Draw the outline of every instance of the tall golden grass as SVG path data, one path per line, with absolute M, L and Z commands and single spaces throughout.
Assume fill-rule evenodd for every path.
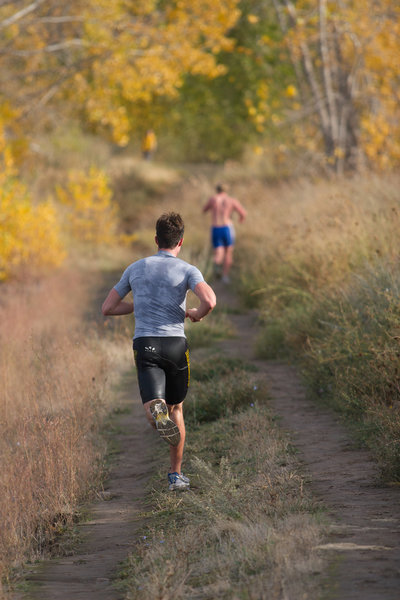
M 3 583 L 24 561 L 45 555 L 60 532 L 74 521 L 78 505 L 99 482 L 103 474 L 102 460 L 105 448 L 98 435 L 105 414 L 111 407 L 106 392 L 111 369 L 119 362 L 127 367 L 111 341 L 107 349 L 104 341 L 99 342 L 96 328 L 86 323 L 87 313 L 93 301 L 90 297 L 87 278 L 64 270 L 50 279 L 23 284 L 17 283 L 3 285 L 0 309 L 0 379 L 2 383 L 0 407 L 0 454 L 1 458 L 0 481 L 1 488 L 0 501 L 0 576 Z
M 399 315 L 398 294 L 400 282 L 399 260 L 400 240 L 398 234 L 400 223 L 400 208 L 398 194 L 400 179 L 395 175 L 383 177 L 371 174 L 343 180 L 291 183 L 270 188 L 257 182 L 249 186 L 249 220 L 243 227 L 236 254 L 238 263 L 237 282 L 243 303 L 259 307 L 261 317 L 259 351 L 262 356 L 273 358 L 280 355 L 290 355 L 302 365 L 312 392 L 344 413 L 353 426 L 357 436 L 373 450 L 382 467 L 384 478 L 400 479 L 400 406 L 398 364 L 399 349 L 398 345 Z
M 177 210 L 183 215 L 186 224 L 185 241 L 182 252 L 188 259 L 201 257 L 204 262 L 210 245 L 210 216 L 201 212 L 205 202 L 214 191 L 215 184 L 221 181 L 228 184 L 229 192 L 240 200 L 248 210 L 247 220 L 240 226 L 234 217 L 237 235 L 236 263 L 240 265 L 240 278 L 245 282 L 244 299 L 249 302 L 249 293 L 256 292 L 261 295 L 265 284 L 265 274 L 271 272 L 275 275 L 290 268 L 292 277 L 313 291 L 322 287 L 340 282 L 360 263 L 383 255 L 396 256 L 398 246 L 396 233 L 400 216 L 397 190 L 399 181 L 397 176 L 360 175 L 353 178 L 312 181 L 308 179 L 270 184 L 259 172 L 254 178 L 234 164 L 227 163 L 224 168 L 193 167 L 179 173 L 171 167 L 169 190 L 165 188 L 163 197 L 148 202 L 140 223 L 135 223 L 135 231 L 144 245 L 150 240 L 150 250 L 153 242 L 155 220 L 162 211 Z M 154 170 L 153 177 L 158 173 L 158 165 L 147 165 Z M 132 193 L 132 207 L 136 203 L 133 188 Z
M 275 281 L 269 281 L 269 285 L 278 287 L 281 279 L 285 284 L 289 276 L 301 289 L 312 292 L 343 283 L 354 270 L 365 263 L 375 262 L 377 257 L 395 258 L 398 254 L 399 244 L 397 234 L 400 217 L 397 188 L 399 183 L 398 177 L 381 177 L 370 175 L 344 180 L 314 182 L 306 181 L 270 187 L 257 183 L 258 190 L 251 186 L 248 193 L 250 214 L 242 236 L 239 256 L 243 259 L 241 277 L 249 282 L 253 278 L 253 292 L 261 293 L 265 285 L 265 274 L 274 274 Z M 260 286 L 256 285 L 258 279 L 264 280 Z

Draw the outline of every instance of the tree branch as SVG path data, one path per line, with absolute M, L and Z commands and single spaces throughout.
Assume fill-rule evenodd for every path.
M 66 15 L 68 16 L 50 17 L 52 16 L 38 18 L 36 21 L 41 23 L 56 24 L 65 23 L 82 22 L 86 22 L 90 20 L 83 16 L 70 16 Z
M 35 50 L 24 50 L 5 52 L 1 52 L 1 54 L 7 54 L 15 56 L 31 56 L 45 52 L 55 52 L 66 49 L 72 46 L 89 47 L 89 44 L 85 43 L 82 39 L 78 38 L 74 38 L 69 40 L 55 44 L 51 44 Z
M 26 7 L 22 9 L 10 17 L 0 22 L 0 28 L 4 28 L 9 26 L 13 24 L 28 14 L 34 11 L 42 4 L 47 0 L 37 0 Z

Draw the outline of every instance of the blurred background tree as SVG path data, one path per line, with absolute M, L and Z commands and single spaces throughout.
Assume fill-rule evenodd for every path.
M 326 161 L 338 172 L 356 168 L 366 161 L 380 168 L 386 168 L 398 163 L 400 156 L 399 63 L 400 6 L 388 0 L 378 3 L 368 0 L 327 1 L 310 2 L 306 0 L 273 0 L 279 24 L 284 37 L 283 42 L 294 68 L 292 120 L 307 123 L 307 127 L 294 127 L 295 134 L 300 144 L 306 146 L 311 139 L 311 149 L 319 148 L 323 150 Z
M 18 0 L 13 2 L 3 1 L 0 6 L 0 28 L 2 35 L 0 59 L 2 100 L 18 111 L 18 120 L 36 128 L 52 125 L 53 109 L 81 117 L 83 123 L 96 131 L 108 135 L 116 144 L 127 145 L 134 124 L 132 114 L 136 102 L 146 104 L 150 116 L 152 104 L 155 98 L 177 96 L 185 74 L 217 76 L 226 69 L 215 60 L 216 53 L 232 43 L 223 34 L 233 26 L 239 15 L 237 0 L 222 0 L 217 3 L 207 0 L 167 2 L 152 0 L 117 0 L 113 3 L 106 0 L 71 0 L 61 3 L 56 0 Z M 10 118 L 7 127 L 12 128 L 14 121 Z
M 339 173 L 366 164 L 385 169 L 397 166 L 400 156 L 399 74 L 399 47 L 400 7 L 389 0 L 378 3 L 373 0 L 272 0 L 222 0 L 217 3 L 207 0 L 117 0 L 65 0 L 14 0 L 0 3 L 1 52 L 0 57 L 1 108 L 0 123 L 15 151 L 22 156 L 24 145 L 15 143 L 28 133 L 33 138 L 38 131 L 51 130 L 61 114 L 80 119 L 83 127 L 122 146 L 141 138 L 146 127 L 154 128 L 160 140 L 164 137 L 169 150 L 160 157 L 216 162 L 239 157 L 247 147 L 288 149 L 307 154 Z
M 218 77 L 186 75 L 177 103 L 164 102 L 164 112 L 168 115 L 164 128 L 176 141 L 180 152 L 194 161 L 205 160 L 216 162 L 240 157 L 246 146 L 258 143 L 268 132 L 276 137 L 282 137 L 271 119 L 272 110 L 282 107 L 278 99 L 292 77 L 293 68 L 288 60 L 282 61 L 280 45 L 283 37 L 278 27 L 274 10 L 270 3 L 258 0 L 244 0 L 239 3 L 240 16 L 229 32 L 230 45 L 218 53 L 218 61 L 225 69 Z

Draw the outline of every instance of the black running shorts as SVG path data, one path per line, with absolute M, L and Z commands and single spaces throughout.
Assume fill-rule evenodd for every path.
M 160 398 L 165 400 L 168 405 L 180 404 L 186 396 L 189 384 L 190 374 L 189 352 L 186 337 L 140 337 L 133 340 L 133 348 L 140 392 L 143 403 Z

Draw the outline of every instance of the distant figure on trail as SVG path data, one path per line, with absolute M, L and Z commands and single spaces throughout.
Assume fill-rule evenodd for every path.
M 124 315 L 135 312 L 135 328 L 133 340 L 133 349 L 140 392 L 147 419 L 165 441 L 170 444 L 170 469 L 168 474 L 169 490 L 182 490 L 189 487 L 190 481 L 181 471 L 185 438 L 185 427 L 183 413 L 183 401 L 187 393 L 189 382 L 189 352 L 184 331 L 184 321 L 187 316 L 192 322 L 199 322 L 215 308 L 216 300 L 215 293 L 205 281 L 199 269 L 178 258 L 183 241 L 184 224 L 180 215 L 175 212 L 161 215 L 156 224 L 156 234 L 157 254 L 138 260 L 127 267 L 120 280 L 109 292 L 102 306 L 103 315 Z M 190 288 L 201 302 L 197 308 L 186 309 L 186 295 Z M 133 295 L 133 302 L 123 300 L 131 290 Z
M 235 235 L 233 223 L 231 218 L 233 213 L 237 211 L 239 218 L 239 222 L 244 222 L 247 212 L 238 200 L 229 196 L 224 185 L 218 184 L 216 187 L 216 194 L 210 198 L 204 207 L 203 212 L 211 211 L 212 222 L 211 233 L 212 245 L 214 249 L 214 265 L 216 276 L 222 276 L 223 283 L 229 283 L 229 274 L 233 261 L 233 252 L 235 240 Z
M 142 155 L 145 160 L 150 160 L 157 148 L 157 141 L 156 136 L 153 129 L 148 129 L 145 134 L 142 141 Z

